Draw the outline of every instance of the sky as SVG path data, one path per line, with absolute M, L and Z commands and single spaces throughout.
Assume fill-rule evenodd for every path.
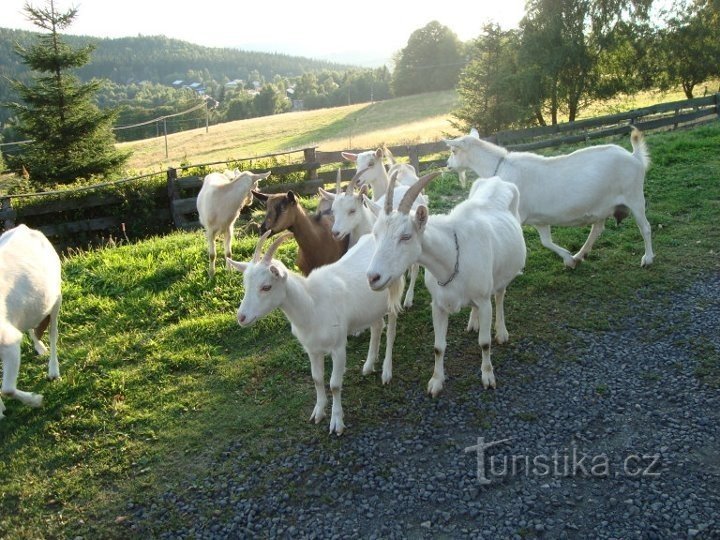
M 228 1 L 212 0 L 171 2 L 152 0 L 55 0 L 56 11 L 64 12 L 71 7 L 78 7 L 77 19 L 62 33 L 112 38 L 162 35 L 210 47 L 229 47 L 255 51 L 275 52 L 357 64 L 372 67 L 389 63 L 394 53 L 405 46 L 411 33 L 435 20 L 451 29 L 464 41 L 477 37 L 486 22 L 495 21 L 504 29 L 515 28 L 524 14 L 525 0 L 476 0 L 472 3 L 455 1 L 447 5 L 438 0 L 364 0 L 342 8 L 343 3 L 331 0 L 242 0 Z M 28 0 L 0 0 L 0 27 L 38 31 L 24 16 L 23 7 Z M 46 0 L 29 0 L 34 7 L 46 7 Z

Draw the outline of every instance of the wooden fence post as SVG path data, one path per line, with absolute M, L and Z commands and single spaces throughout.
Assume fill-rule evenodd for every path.
M 0 205 L 0 209 L 4 217 L 4 229 L 9 230 L 15 226 L 14 215 L 12 208 L 11 200 L 8 196 L 4 198 L 3 197 Z
M 716 114 L 719 119 L 720 119 L 720 92 L 715 94 L 715 104 Z
M 307 148 L 303 150 L 304 156 L 304 160 L 306 164 L 311 164 L 317 162 L 316 148 Z M 309 168 L 307 172 L 307 180 L 313 180 L 318 178 L 317 169 L 313 168 Z
M 171 215 L 176 228 L 179 228 L 184 220 L 182 215 L 178 214 L 174 202 L 180 198 L 180 195 L 177 183 L 177 169 L 170 167 L 167 171 L 167 188 Z
M 417 144 L 412 146 L 408 147 L 408 155 L 410 163 L 415 169 L 419 176 L 420 172 L 419 151 Z

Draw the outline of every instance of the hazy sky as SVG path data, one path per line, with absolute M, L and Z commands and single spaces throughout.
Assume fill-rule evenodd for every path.
M 524 13 L 525 0 L 476 0 L 472 3 L 452 1 L 447 5 L 438 0 L 395 1 L 391 0 L 362 0 L 353 7 L 342 7 L 342 2 L 327 0 L 240 0 L 230 1 L 208 0 L 180 1 L 132 0 L 55 0 L 56 10 L 63 11 L 75 5 L 79 11 L 75 21 L 64 33 L 102 37 L 126 37 L 162 35 L 211 47 L 232 47 L 346 61 L 350 58 L 362 58 L 376 65 L 384 63 L 397 51 L 405 46 L 411 33 L 434 19 L 450 28 L 464 41 L 478 36 L 484 23 L 490 20 L 497 22 L 505 29 L 516 27 Z M 23 10 L 26 0 L 0 0 L 0 27 L 30 30 L 37 30 L 25 17 Z M 45 0 L 30 0 L 32 6 L 45 7 Z

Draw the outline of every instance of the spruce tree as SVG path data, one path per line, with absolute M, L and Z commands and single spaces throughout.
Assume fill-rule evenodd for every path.
M 24 10 L 30 22 L 49 33 L 41 33 L 34 44 L 26 48 L 17 45 L 16 51 L 26 65 L 40 74 L 28 85 L 15 81 L 14 85 L 22 102 L 10 104 L 20 119 L 19 131 L 34 142 L 24 145 L 22 153 L 13 157 L 12 168 L 19 169 L 24 166 L 34 183 L 71 183 L 77 179 L 117 172 L 129 157 L 129 153 L 118 152 L 115 148 L 115 140 L 111 127 L 118 112 L 111 110 L 101 111 L 94 102 L 94 97 L 102 83 L 96 80 L 83 84 L 70 71 L 88 63 L 94 47 L 90 45 L 80 48 L 73 48 L 63 41 L 59 33 L 70 25 L 77 15 L 77 7 L 61 13 L 56 11 L 54 0 L 49 0 L 42 9 L 25 3 Z

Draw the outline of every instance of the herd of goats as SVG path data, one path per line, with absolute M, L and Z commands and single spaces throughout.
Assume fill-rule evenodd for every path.
M 310 419 L 318 423 L 325 417 L 327 401 L 324 379 L 324 357 L 330 353 L 332 360 L 330 433 L 342 434 L 345 428 L 341 401 L 342 381 L 345 370 L 347 337 L 370 328 L 370 345 L 362 373 L 371 374 L 379 354 L 381 334 L 387 317 L 386 348 L 381 379 L 385 385 L 392 379 L 392 352 L 398 314 L 413 304 L 414 285 L 420 265 L 424 267 L 425 284 L 431 296 L 435 366 L 426 390 L 435 398 L 441 391 L 445 382 L 444 361 L 449 315 L 471 305 L 467 330 L 478 332 L 482 354 L 481 375 L 484 388 L 496 386 L 490 354 L 492 308 L 491 297 L 495 298 L 495 339 L 499 344 L 508 341 L 503 308 L 506 287 L 525 268 L 526 252 L 522 224 L 537 228 L 542 245 L 557 253 L 571 269 L 584 259 L 603 230 L 607 217 L 614 216 L 618 223 L 631 212 L 643 236 L 645 251 L 640 265 L 652 264 L 651 226 L 645 216 L 644 177 L 650 161 L 641 131 L 631 128 L 632 153 L 614 144 L 595 146 L 548 158 L 528 152 L 512 152 L 479 138 L 475 129 L 468 135 L 445 141 L 451 150 L 447 167 L 460 172 L 461 183 L 467 170 L 478 174 L 466 198 L 445 215 L 430 215 L 424 189 L 440 172 L 433 172 L 420 177 L 410 164 L 396 162 L 386 149 L 356 153 L 342 152 L 345 159 L 356 162 L 356 174 L 343 190 L 339 172 L 335 192 L 319 189 L 318 211 L 308 216 L 295 193 L 267 194 L 258 191 L 258 184 L 270 174 L 234 171 L 207 174 L 197 199 L 198 214 L 208 241 L 210 278 L 215 275 L 215 239 L 222 234 L 227 267 L 244 273 L 244 295 L 236 316 L 239 324 L 245 328 L 279 307 L 291 323 L 292 332 L 309 356 L 317 400 Z M 30 406 L 41 406 L 43 396 L 16 389 L 23 333 L 28 331 L 39 354 L 48 353 L 40 338 L 49 326 L 50 348 L 48 378 L 59 378 L 57 355 L 58 317 L 61 301 L 61 264 L 54 247 L 41 232 L 20 225 L 0 235 L 0 354 L 3 363 L 2 396 L 13 397 Z M 241 263 L 230 258 L 235 220 L 254 197 L 265 203 L 266 213 L 252 260 Z M 593 226 L 585 243 L 575 255 L 553 242 L 550 226 Z M 293 236 L 297 243 L 296 273 L 273 257 L 279 246 Z M 264 253 L 263 247 L 270 236 L 281 232 Z M 404 300 L 405 274 L 409 271 L 410 280 Z M 6 407 L 0 398 L 0 421 Z

